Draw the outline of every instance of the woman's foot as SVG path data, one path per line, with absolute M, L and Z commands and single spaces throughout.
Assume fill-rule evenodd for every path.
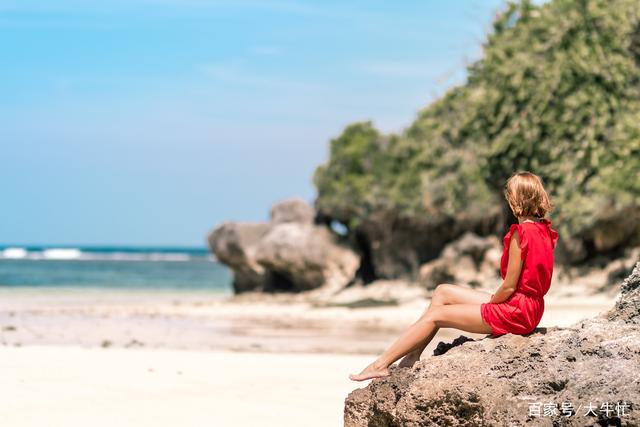
M 420 360 L 420 354 L 414 351 L 405 355 L 403 359 L 399 362 L 398 366 L 401 368 L 411 368 L 416 362 Z
M 377 378 L 385 377 L 391 375 L 387 367 L 377 366 L 375 361 L 369 365 L 360 373 L 356 375 L 352 374 L 349 375 L 349 378 L 354 381 L 362 381 L 370 379 Z

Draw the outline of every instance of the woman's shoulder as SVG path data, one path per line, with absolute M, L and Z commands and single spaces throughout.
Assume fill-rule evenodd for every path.
M 518 229 L 521 240 L 525 234 L 532 234 L 526 231 L 536 227 L 543 227 L 547 232 L 547 234 L 550 239 L 552 244 L 552 248 L 555 248 L 558 238 L 558 234 L 556 230 L 552 228 L 552 222 L 547 218 L 543 218 L 539 221 L 533 222 L 528 221 L 521 223 L 512 225 L 509 231 L 511 234 Z M 540 235 L 536 233 L 531 235 Z
M 517 231 L 520 238 L 521 238 L 523 233 L 523 229 L 522 224 L 518 223 L 513 223 L 515 224 L 511 224 L 504 237 L 504 241 L 510 240 L 513 235 L 514 235 Z

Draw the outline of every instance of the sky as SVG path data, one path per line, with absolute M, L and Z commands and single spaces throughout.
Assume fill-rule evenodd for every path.
M 115 0 L 91 3 L 82 0 L 0 1 L 0 245 L 151 245 L 204 246 L 207 233 L 225 221 L 266 221 L 273 203 L 289 197 L 301 197 L 312 203 L 316 194 L 311 178 L 316 167 L 327 160 L 329 144 L 351 122 L 370 120 L 384 132 L 400 131 L 415 119 L 417 112 L 454 85 L 464 83 L 466 66 L 481 56 L 481 46 L 493 18 L 505 3 L 501 0 L 402 1 L 156 0 Z

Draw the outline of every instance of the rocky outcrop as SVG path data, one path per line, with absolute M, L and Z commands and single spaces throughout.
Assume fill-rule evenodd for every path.
M 271 209 L 271 221 L 263 223 L 226 222 L 215 228 L 208 237 L 209 246 L 218 260 L 231 268 L 234 274 L 233 284 L 235 293 L 254 291 L 276 292 L 281 291 L 297 292 L 323 287 L 328 291 L 339 290 L 353 280 L 360 263 L 360 257 L 334 233 L 324 226 L 313 224 L 314 210 L 300 198 L 283 200 Z
M 365 272 L 362 276 L 366 283 L 377 279 L 418 281 L 420 277 L 420 267 L 425 263 L 435 259 L 440 256 L 446 245 L 459 238 L 466 233 L 471 233 L 484 236 L 498 232 L 502 227 L 500 209 L 497 208 L 490 212 L 486 212 L 482 215 L 474 215 L 462 213 L 456 217 L 407 216 L 390 209 L 378 209 L 371 212 L 358 225 L 348 229 L 348 236 L 353 244 L 363 256 L 362 265 Z M 335 216 L 335 212 L 326 211 L 316 202 L 319 217 L 328 223 L 333 220 L 346 224 L 350 221 L 348 216 Z
M 466 426 L 489 425 L 495 426 L 552 425 L 580 426 L 593 425 L 640 425 L 640 261 L 630 276 L 622 283 L 621 292 L 613 309 L 565 328 L 556 327 L 538 328 L 527 336 L 509 334 L 475 340 L 462 336 L 449 345 L 441 343 L 433 356 L 425 358 L 411 368 L 392 368 L 392 376 L 372 381 L 367 387 L 353 391 L 345 400 L 344 422 L 346 426 Z

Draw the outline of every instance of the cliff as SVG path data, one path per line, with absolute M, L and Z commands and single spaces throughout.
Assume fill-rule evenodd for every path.
M 637 0 L 556 0 L 537 6 L 528 1 L 511 4 L 497 17 L 483 47 L 483 57 L 469 67 L 467 83 L 452 89 L 419 113 L 417 119 L 400 134 L 381 134 L 371 122 L 353 123 L 331 142 L 329 160 L 315 170 L 314 181 L 319 193 L 315 203 L 319 222 L 343 224 L 353 245 L 362 253 L 364 280 L 404 277 L 415 280 L 421 265 L 437 257 L 446 244 L 468 231 L 481 235 L 502 235 L 509 224 L 515 222 L 501 194 L 506 179 L 516 170 L 529 170 L 542 176 L 556 206 L 550 216 L 560 234 L 556 261 L 563 264 L 581 264 L 605 255 L 615 259 L 624 248 L 640 244 L 640 78 L 640 23 Z

